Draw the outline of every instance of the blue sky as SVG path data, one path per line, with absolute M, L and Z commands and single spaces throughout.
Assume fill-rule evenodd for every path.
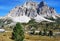
M 14 8 L 14 7 L 19 5 L 23 5 L 27 0 L 0 0 L 0 16 L 4 16 L 8 14 L 10 10 Z M 54 7 L 57 13 L 60 13 L 60 0 L 44 0 L 47 4 L 48 6 L 53 7 Z M 34 2 L 38 2 L 38 3 L 42 1 L 43 0 L 33 0 Z

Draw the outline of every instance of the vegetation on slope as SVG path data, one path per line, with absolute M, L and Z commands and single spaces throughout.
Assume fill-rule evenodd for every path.
M 24 32 L 22 27 L 20 23 L 17 23 L 15 27 L 13 29 L 12 38 L 16 41 L 23 41 L 24 39 Z

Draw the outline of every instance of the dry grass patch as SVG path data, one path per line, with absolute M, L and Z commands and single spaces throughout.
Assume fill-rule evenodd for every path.
M 26 33 L 25 38 L 26 40 L 29 41 L 60 41 L 60 37 L 55 37 L 57 38 L 45 36 L 33 35 L 27 35 Z
M 28 41 L 60 41 L 60 37 L 55 37 L 57 38 L 45 36 L 33 35 L 25 34 L 25 40 Z M 13 41 L 11 38 L 12 35 L 11 32 L 6 32 L 4 33 L 0 33 L 0 41 Z
M 10 39 L 12 34 L 10 33 L 12 32 L 6 32 L 4 33 L 0 33 L 0 41 L 12 41 L 14 40 Z

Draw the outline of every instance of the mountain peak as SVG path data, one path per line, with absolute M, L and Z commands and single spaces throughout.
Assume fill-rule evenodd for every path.
M 43 1 L 42 1 L 37 5 L 40 7 L 42 7 L 46 5 L 47 4 Z
M 25 2 L 25 4 L 21 6 L 18 6 L 11 11 L 8 15 L 9 16 L 14 18 L 14 20 L 16 16 L 18 19 L 19 21 L 22 20 L 22 19 L 21 15 L 22 16 L 26 18 L 25 16 L 29 17 L 29 18 L 34 19 L 36 16 L 37 18 L 37 15 L 42 17 L 43 19 L 43 20 L 41 19 L 38 20 L 42 21 L 46 18 L 45 17 L 49 18 L 52 17 L 53 17 L 55 20 L 57 15 L 58 16 L 54 8 L 49 7 L 44 1 L 41 1 L 38 5 L 37 3 L 32 1 L 27 1 L 29 2 Z M 21 17 L 21 18 L 19 18 L 17 17 Z M 16 20 L 17 20 L 17 19 L 16 18 Z M 24 19 L 23 20 L 24 22 Z M 46 21 L 47 20 L 45 20 L 45 21 Z M 28 19 L 28 18 L 27 18 L 27 19 Z

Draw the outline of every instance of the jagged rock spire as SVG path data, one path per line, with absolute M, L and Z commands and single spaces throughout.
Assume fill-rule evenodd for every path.
M 46 5 L 47 4 L 43 1 L 42 1 L 37 5 L 40 7 L 42 7 Z

